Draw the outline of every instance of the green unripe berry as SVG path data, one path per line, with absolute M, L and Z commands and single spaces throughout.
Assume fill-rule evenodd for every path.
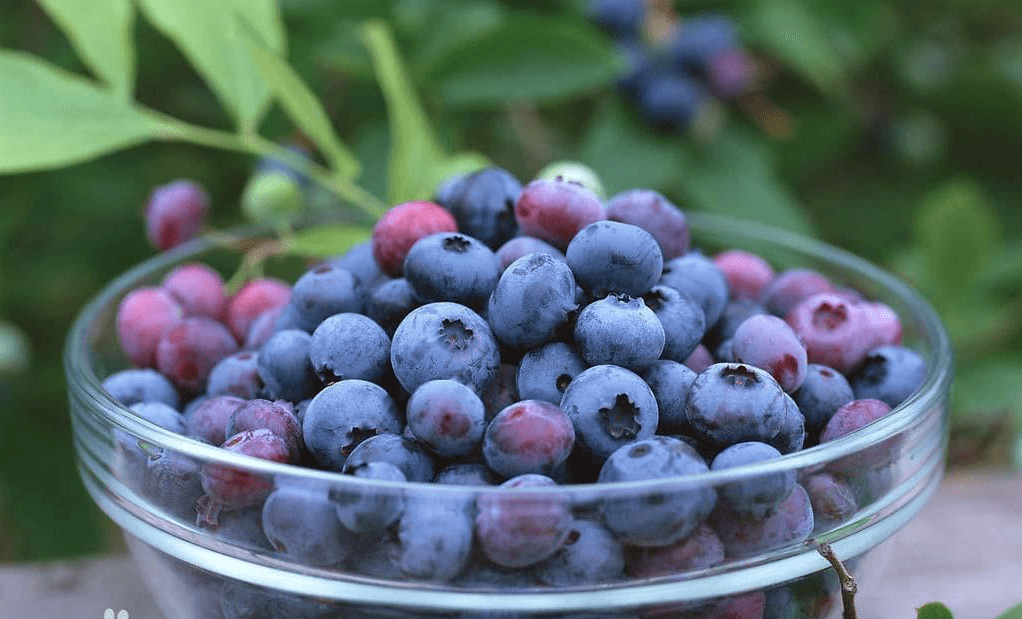
M 536 178 L 541 179 L 557 180 L 559 176 L 562 181 L 577 183 L 595 194 L 602 200 L 607 200 L 606 191 L 597 173 L 590 167 L 578 162 L 570 161 L 560 161 L 549 164 L 540 171 Z
M 246 217 L 256 223 L 276 228 L 287 225 L 305 209 L 305 197 L 302 190 L 290 176 L 277 172 L 255 174 L 248 182 L 242 196 L 241 208 Z

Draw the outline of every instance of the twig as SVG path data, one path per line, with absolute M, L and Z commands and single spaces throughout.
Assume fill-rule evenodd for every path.
M 843 619 L 857 619 L 857 614 L 854 602 L 854 597 L 857 591 L 857 585 L 854 579 L 837 557 L 829 544 L 824 543 L 819 545 L 817 549 L 820 555 L 824 557 L 831 565 L 840 580 L 843 608 Z

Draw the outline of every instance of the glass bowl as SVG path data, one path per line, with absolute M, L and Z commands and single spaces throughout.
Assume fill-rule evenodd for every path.
M 107 286 L 80 314 L 67 340 L 65 358 L 74 441 L 81 478 L 98 506 L 123 529 L 144 577 L 166 616 L 181 619 L 368 617 L 619 617 L 626 618 L 719 616 L 833 618 L 842 613 L 838 581 L 817 546 L 827 542 L 863 586 L 883 571 L 884 541 L 915 516 L 942 479 L 947 441 L 947 399 L 954 366 L 947 336 L 933 309 L 901 280 L 844 251 L 781 230 L 737 220 L 694 214 L 689 216 L 695 244 L 707 252 L 736 247 L 759 253 L 777 268 L 810 267 L 893 307 L 903 320 L 904 342 L 924 356 L 929 367 L 922 385 L 889 415 L 843 438 L 763 463 L 696 475 L 639 482 L 499 490 L 495 488 L 376 481 L 238 455 L 167 431 L 134 415 L 101 388 L 103 378 L 129 365 L 118 347 L 114 324 L 118 303 L 132 288 L 156 283 L 167 271 L 185 262 L 200 261 L 230 270 L 240 255 L 206 240 L 195 241 L 142 263 Z M 711 568 L 688 562 L 700 549 L 675 542 L 668 550 L 643 547 L 677 539 L 668 521 L 693 494 L 756 477 L 795 474 L 801 486 L 815 489 L 809 504 L 802 495 L 785 514 L 801 513 L 794 525 L 709 521 L 745 546 Z M 501 568 L 483 559 L 472 522 L 482 509 L 511 529 L 537 536 L 569 530 L 568 545 L 580 539 L 579 520 L 606 531 L 608 514 L 630 514 L 616 529 L 629 569 L 593 584 L 590 579 L 552 577 L 538 567 Z M 274 488 L 307 498 L 283 504 L 309 533 L 303 544 L 333 540 L 323 552 L 272 547 L 261 530 L 262 499 Z M 249 506 L 237 506 L 198 526 L 194 507 L 201 492 L 200 473 L 216 471 L 237 475 L 257 490 Z M 405 513 L 394 525 L 340 540 L 317 529 L 321 503 L 374 506 L 378 513 Z M 831 501 L 819 480 L 828 475 L 852 501 Z M 813 505 L 812 533 L 806 532 L 806 505 Z M 157 475 L 156 461 L 174 465 Z M 646 527 L 634 538 L 623 528 Z M 314 566 L 294 555 L 319 557 Z M 604 554 L 591 562 L 603 566 Z

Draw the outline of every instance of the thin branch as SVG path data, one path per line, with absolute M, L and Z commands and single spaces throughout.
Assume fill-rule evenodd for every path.
M 820 555 L 822 556 L 829 562 L 836 573 L 840 582 L 843 607 L 843 619 L 857 619 L 857 614 L 854 601 L 854 597 L 857 592 L 857 585 L 854 579 L 833 551 L 829 544 L 824 543 L 819 545 L 817 549 Z

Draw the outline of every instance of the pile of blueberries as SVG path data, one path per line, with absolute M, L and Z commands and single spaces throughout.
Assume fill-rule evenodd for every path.
M 370 241 L 313 266 L 293 284 L 263 276 L 227 296 L 220 273 L 200 263 L 179 265 L 157 285 L 132 290 L 120 303 L 115 327 L 126 358 L 136 367 L 108 376 L 102 384 L 113 397 L 155 425 L 238 454 L 333 471 L 367 481 L 329 487 L 286 477 L 271 479 L 217 462 L 201 462 L 118 435 L 116 469 L 125 481 L 176 516 L 231 541 L 305 563 L 372 576 L 448 583 L 468 587 L 576 586 L 677 574 L 790 546 L 846 520 L 888 488 L 897 445 L 883 444 L 808 474 L 770 473 L 714 486 L 671 483 L 674 477 L 759 463 L 844 436 L 887 414 L 920 386 L 927 368 L 919 354 L 901 345 L 901 323 L 893 310 L 806 268 L 776 272 L 762 257 L 736 249 L 709 256 L 692 249 L 684 213 L 656 191 L 635 188 L 604 201 L 580 183 L 545 177 L 524 185 L 501 168 L 489 168 L 445 182 L 434 199 L 397 204 L 377 222 Z M 564 492 L 413 492 L 397 482 L 540 489 L 583 483 L 656 481 L 657 487 L 582 500 L 567 487 Z M 772 618 L 792 595 L 758 592 L 684 610 L 706 617 Z M 150 229 L 189 229 L 197 192 L 176 184 L 180 204 L 150 210 Z
M 697 122 L 713 103 L 714 99 L 730 100 L 748 92 L 754 79 L 754 66 L 741 44 L 736 25 L 728 17 L 715 13 L 696 14 L 678 22 L 661 44 L 651 45 L 642 35 L 647 12 L 647 0 L 590 0 L 588 10 L 590 19 L 614 38 L 616 47 L 625 59 L 625 68 L 618 80 L 618 88 L 652 127 L 668 132 L 685 130 Z

